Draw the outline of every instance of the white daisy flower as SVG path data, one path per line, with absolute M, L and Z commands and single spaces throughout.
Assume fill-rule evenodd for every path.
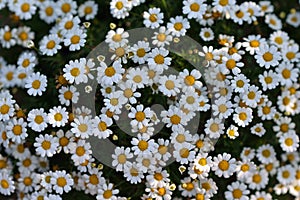
M 86 31 L 79 28 L 77 28 L 72 31 L 71 31 L 65 35 L 65 39 L 63 41 L 65 46 L 69 46 L 69 50 L 72 51 L 80 50 L 81 48 L 85 46 L 87 34 L 84 32 Z
M 216 139 L 220 137 L 220 135 L 224 134 L 224 128 L 225 130 L 224 124 L 223 124 L 221 119 L 217 118 L 212 118 L 208 120 L 207 120 L 205 124 L 205 128 L 204 130 L 207 136 L 208 135 L 210 138 L 215 139 Z
M 253 22 L 257 21 L 257 17 L 263 16 L 262 15 L 262 14 L 260 6 L 254 2 L 250 2 L 252 1 L 248 2 L 244 2 L 240 5 L 243 6 L 245 6 L 247 8 L 247 12 L 248 12 L 250 16 L 249 15 L 248 23 L 251 24 Z
M 187 18 L 190 19 L 194 18 L 199 20 L 203 18 L 203 16 L 205 13 L 207 9 L 207 5 L 204 0 L 184 0 L 183 3 L 184 7 L 183 5 L 182 10 L 183 14 L 187 14 Z
M 69 14 L 67 14 L 67 15 L 63 17 L 61 21 L 60 21 L 58 25 L 60 30 L 60 34 L 63 35 L 67 35 L 65 34 L 71 33 L 77 29 L 79 29 L 80 20 L 78 16 L 73 17 L 73 15 Z
M 59 90 L 59 95 L 58 95 L 60 103 L 63 105 L 69 106 L 71 103 L 76 104 L 78 102 L 79 96 L 79 92 L 77 92 L 77 88 L 72 85 L 70 86 L 66 86 L 68 87 L 62 86 Z
M 35 95 L 41 96 L 43 92 L 47 91 L 46 90 L 47 84 L 47 77 L 44 75 L 40 74 L 40 72 L 35 72 L 37 73 L 32 73 L 25 81 L 25 88 L 28 88 L 27 93 L 32 96 L 37 96 Z
M 299 138 L 297 134 L 293 132 L 289 132 L 291 133 L 288 133 L 281 135 L 279 139 L 280 145 L 283 151 L 289 152 L 293 152 L 297 151 L 297 150 L 299 146 Z
M 132 120 L 130 123 L 131 126 L 133 127 L 137 127 L 140 129 L 144 127 L 142 126 L 149 126 L 150 120 L 150 119 L 153 115 L 153 111 L 148 107 L 144 108 L 144 105 L 142 104 L 140 104 L 135 107 L 137 108 L 131 107 L 129 114 L 128 112 L 128 117 L 132 119 Z
M 143 12 L 143 19 L 144 17 L 143 24 L 146 25 L 144 26 L 148 28 L 150 27 L 152 29 L 159 28 L 159 26 L 163 23 L 164 13 L 162 13 L 160 8 L 153 7 L 148 10 L 148 12 Z
M 297 82 L 298 77 L 299 69 L 294 67 L 295 66 L 291 63 L 288 63 L 284 62 L 280 64 L 279 65 L 276 69 L 275 69 L 278 75 L 278 77 L 279 81 L 282 86 L 286 86 L 288 87 L 292 85 L 292 84 Z
M 224 154 L 219 154 L 215 157 L 213 158 L 212 171 L 214 171 L 217 176 L 220 177 L 228 178 L 233 175 L 234 171 L 235 173 L 236 165 L 236 159 L 231 157 L 231 155 L 227 153 L 222 153 Z
M 158 146 L 156 153 L 154 155 L 155 158 L 159 160 L 162 160 L 164 162 L 168 161 L 171 156 L 171 153 L 169 151 L 169 140 L 165 140 L 161 138 L 159 138 L 157 142 Z
M 130 152 L 130 148 L 128 147 L 124 149 L 123 145 L 122 147 L 116 147 L 116 148 L 113 155 L 112 153 L 112 160 L 113 158 L 112 165 L 114 167 L 116 167 L 116 171 L 123 171 L 125 165 L 128 166 L 130 165 L 130 161 L 129 160 L 133 158 L 133 154 Z
M 232 55 L 225 57 L 227 58 L 225 62 L 220 65 L 219 65 L 221 69 L 222 73 L 227 74 L 230 72 L 231 72 L 235 75 L 239 74 L 241 72 L 240 68 L 244 66 L 244 63 L 240 62 L 240 61 L 242 57 L 238 54 L 236 53 Z
M 158 88 L 163 94 L 169 97 L 174 96 L 176 96 L 180 91 L 182 84 L 181 86 L 181 81 L 175 76 L 177 75 L 168 75 L 170 76 L 163 75 L 165 76 L 161 76 L 159 80 L 159 84 L 160 84 Z
M 180 144 L 176 145 L 175 150 L 173 152 L 173 156 L 176 160 L 178 163 L 183 164 L 187 164 L 195 159 L 196 152 L 194 150 L 194 145 L 193 145 L 189 143 L 182 143 L 184 144 Z
M 234 126 L 235 125 L 230 125 L 226 131 L 227 136 L 231 139 L 234 139 L 239 136 L 238 127 Z
M 4 28 L 0 28 L 0 36 L 1 46 L 4 48 L 9 48 L 15 45 L 16 43 L 16 35 L 17 29 L 13 28 L 12 30 L 9 26 L 5 25 L 7 26 L 4 26 Z
M 151 153 L 150 154 L 156 150 L 158 145 L 155 143 L 154 139 L 150 139 L 150 136 L 146 134 L 139 134 L 138 133 L 137 138 L 132 138 L 131 143 L 134 146 L 131 148 L 134 154 L 135 155 L 142 154 L 144 154 L 142 155 Z
M 43 135 L 39 135 L 39 137 L 36 137 L 35 140 L 34 147 L 36 147 L 36 152 L 37 154 L 42 156 L 43 157 L 47 156 L 48 157 L 52 157 L 56 152 L 58 145 L 59 145 L 58 140 L 57 138 L 52 136 L 52 135 L 45 134 L 43 137 Z
M 66 171 L 64 170 L 60 171 L 56 171 L 52 173 L 51 180 L 51 184 L 53 185 L 53 189 L 59 194 L 67 193 L 71 190 L 74 183 L 74 181 L 70 174 L 66 173 Z
M 102 188 L 98 190 L 96 198 L 98 200 L 106 200 L 104 199 L 116 200 L 118 199 L 116 195 L 120 192 L 119 191 L 118 189 L 113 189 L 114 185 L 111 183 L 107 184 L 105 183 L 100 187 Z
M 160 48 L 156 48 L 152 49 L 152 50 L 149 54 L 149 59 L 148 57 L 147 62 L 148 64 L 150 69 L 154 69 L 154 67 L 157 71 L 161 71 L 161 72 L 168 69 L 168 68 L 171 63 L 171 58 L 169 57 L 167 57 L 169 53 L 170 52 L 166 49 L 162 47 Z
M 144 177 L 143 172 L 137 167 L 136 163 L 131 163 L 127 166 L 126 164 L 124 167 L 124 176 L 128 182 L 129 181 L 132 184 L 136 184 L 141 182 Z
M 158 32 L 154 32 L 154 36 L 150 39 L 152 39 L 152 44 L 157 46 L 158 47 L 164 47 L 165 45 L 169 45 L 172 40 L 172 35 L 170 35 L 170 32 L 168 28 L 167 30 L 165 26 L 161 26 L 161 28 L 160 26 Z
M 32 171 L 22 171 L 22 173 L 20 173 L 20 177 L 18 179 L 18 188 L 25 193 L 29 193 L 39 189 L 40 176 L 36 173 Z
M 65 125 L 68 121 L 69 117 L 65 107 L 57 106 L 55 106 L 49 110 L 48 117 L 49 124 L 50 124 L 54 127 L 61 127 L 65 126 Z
M 265 145 L 261 145 L 257 150 L 257 154 L 256 155 L 258 159 L 261 163 L 266 164 L 272 162 L 276 160 L 276 153 L 273 147 L 269 144 L 263 144 Z
M 149 52 L 151 48 L 149 46 L 149 42 L 142 41 L 138 41 L 136 45 L 135 43 L 131 48 L 131 50 L 133 54 L 132 60 L 136 63 L 140 64 L 144 64 L 147 61 L 148 57 L 148 52 Z
M 17 40 L 17 44 L 21 45 L 25 47 L 27 47 L 29 41 L 33 41 L 35 38 L 35 34 L 32 30 L 31 32 L 31 28 L 26 26 L 20 26 L 19 28 L 18 26 L 16 33 L 18 37 L 16 38 Z
M 284 61 L 289 62 L 299 62 L 300 58 L 299 45 L 296 43 L 295 43 L 288 45 L 289 44 L 284 44 L 281 49 L 282 57 Z
M 172 129 L 173 131 L 179 128 L 187 125 L 187 119 L 183 111 L 177 107 L 171 105 L 167 111 L 162 111 L 160 115 L 161 115 L 162 119 L 163 122 L 167 124 L 165 125 L 168 127 L 172 127 Z
M 13 118 L 9 121 L 8 122 L 6 128 L 7 133 L 7 138 L 14 142 L 19 143 L 20 143 L 28 136 L 27 131 L 27 124 L 24 120 L 23 118 L 15 119 L 17 118 Z
M 56 12 L 57 8 L 58 10 L 56 2 L 48 0 L 46 0 L 42 2 L 41 3 L 39 6 L 39 15 L 40 19 L 44 20 L 47 24 L 49 24 L 56 21 L 55 20 L 58 18 L 58 12 Z
M 112 0 L 110 3 L 110 11 L 113 16 L 114 17 L 118 19 L 123 19 L 128 16 L 129 16 L 129 12 L 132 8 L 132 2 L 127 0 Z
M 236 170 L 237 174 L 237 178 L 238 178 L 243 181 L 257 169 L 257 167 L 254 162 L 247 159 L 242 159 L 242 160 L 237 162 L 237 168 Z
M 130 103 L 131 104 L 136 104 L 137 102 L 137 98 L 141 97 L 141 93 L 136 91 L 136 89 L 134 89 L 133 85 L 136 85 L 134 84 L 129 80 L 125 81 L 127 82 L 122 82 L 118 84 L 118 88 L 119 86 L 122 91 L 123 91 L 123 96 L 128 100 L 126 101 Z
M 0 101 L 0 120 L 2 121 L 6 121 L 10 119 L 14 114 L 14 113 L 15 110 L 14 105 L 16 101 L 10 98 L 3 98 L 1 95 L 0 98 L 1 96 Z
M 269 14 L 265 15 L 265 22 L 270 28 L 274 30 L 278 30 L 282 29 L 282 23 L 280 19 L 274 14 Z
M 60 0 L 58 1 L 57 2 L 57 7 L 56 12 L 57 12 L 59 16 L 64 16 L 68 14 L 73 14 L 74 16 L 77 12 L 77 2 L 72 0 Z
M 98 77 L 97 78 L 98 83 L 102 85 L 113 85 L 113 83 L 118 83 L 122 78 L 122 76 L 125 71 L 125 70 L 122 66 L 121 62 L 115 60 L 111 66 L 107 66 L 105 62 L 100 62 L 100 67 L 97 68 Z
M 15 13 L 20 19 L 24 20 L 28 20 L 32 18 L 32 17 L 36 12 L 36 8 L 35 1 L 25 0 L 18 0 L 14 5 L 14 9 Z
M 279 51 L 278 51 L 277 47 L 273 46 L 265 45 L 259 49 L 254 57 L 255 58 L 257 63 L 258 63 L 260 67 L 264 67 L 267 69 L 268 69 L 272 66 L 273 67 L 278 65 L 279 64 L 279 60 L 281 60 L 281 56 Z
M 290 39 L 287 33 L 283 31 L 279 30 L 274 32 L 269 36 L 271 44 L 273 44 L 280 48 L 285 44 L 287 44 Z
M 248 89 L 250 80 L 243 74 L 239 74 L 235 76 L 234 77 L 231 81 L 231 86 L 234 90 L 235 92 L 242 93 L 246 92 Z
M 67 63 L 63 69 L 64 74 L 63 75 L 66 80 L 71 84 L 75 82 L 77 84 L 83 83 L 87 83 L 88 79 L 87 75 L 85 73 L 85 64 L 76 59 L 77 60 L 70 60 L 68 65 Z
M 76 166 L 77 166 L 85 162 L 91 158 L 91 152 L 92 154 L 91 147 L 90 143 L 86 142 L 85 140 L 79 139 L 76 144 L 75 142 L 70 148 L 70 153 L 72 154 L 71 158 Z
M 147 84 L 148 86 L 148 79 L 147 73 L 145 68 L 129 68 L 126 74 L 127 81 L 129 81 L 132 85 L 132 89 L 137 90 L 135 89 L 144 88 Z
M 13 177 L 10 176 L 7 170 L 3 169 L 5 170 L 1 170 L 0 177 L 0 183 L 1 181 L 0 188 L 0 193 L 4 195 L 10 195 L 15 192 L 15 182 L 13 181 Z
M 27 120 L 28 122 L 28 126 L 33 130 L 37 132 L 39 132 L 43 131 L 47 128 L 48 124 L 48 118 L 47 113 L 43 110 L 45 109 L 42 108 L 38 109 L 33 109 L 29 112 L 27 116 L 28 116 Z
M 108 129 L 113 123 L 112 119 L 107 116 L 108 115 L 102 114 L 98 117 L 97 115 L 92 121 L 92 128 L 93 126 L 92 134 L 100 139 L 104 139 L 108 137 L 113 133 L 112 130 Z
M 263 15 L 267 13 L 272 13 L 274 11 L 274 7 L 270 1 L 260 1 L 259 4 L 260 8 L 261 6 L 261 11 Z
M 258 51 L 266 44 L 266 40 L 265 38 L 261 38 L 261 35 L 250 35 L 246 38 L 243 39 L 247 42 L 243 42 L 242 44 L 244 48 L 245 47 L 247 52 L 248 50 L 251 56 L 252 55 Z
M 121 109 L 123 106 L 127 101 L 127 99 L 123 96 L 123 92 L 121 91 L 116 91 L 108 95 L 108 97 L 103 100 L 105 106 L 110 112 L 114 112 L 115 114 L 119 114 L 121 113 Z
M 227 16 L 232 6 L 235 5 L 236 1 L 237 0 L 214 0 L 212 4 L 214 7 L 212 8 L 221 13 L 222 13 Z
M 60 130 L 56 132 L 56 135 L 58 139 L 59 146 L 57 148 L 57 153 L 60 153 L 62 149 L 65 154 L 71 153 L 70 152 L 70 147 L 75 145 L 73 144 L 75 139 L 74 135 L 71 131 L 67 131 L 65 134 L 64 131 L 60 129 Z
M 276 112 L 276 108 L 272 106 L 272 102 L 270 101 L 268 101 L 264 103 L 263 104 L 258 106 L 258 111 L 257 113 L 259 117 L 263 120 L 269 120 L 273 119 L 273 116 L 274 118 Z
M 85 20 L 90 20 L 94 19 L 96 15 L 98 12 L 98 4 L 93 1 L 85 1 L 84 3 L 80 5 L 78 9 L 78 13 L 79 17 L 83 18 L 84 16 Z
M 248 126 L 251 121 L 252 121 L 253 117 L 252 111 L 253 112 L 251 108 L 239 107 L 238 106 L 235 110 L 235 114 L 233 114 L 233 119 L 235 123 L 239 126 L 243 127 Z
M 296 28 L 299 27 L 300 23 L 300 12 L 298 12 L 292 13 L 292 12 L 288 14 L 286 19 L 286 23 L 291 25 Z
M 292 183 L 295 179 L 296 174 L 296 170 L 293 166 L 288 164 L 289 165 L 285 165 L 279 168 L 277 173 L 277 177 L 276 177 L 279 183 L 286 185 L 288 185 Z
M 235 199 L 243 200 L 247 200 L 249 199 L 248 195 L 249 197 L 250 192 L 247 188 L 247 187 L 244 183 L 237 181 L 236 182 L 232 182 L 231 184 L 227 186 L 227 191 L 225 193 L 225 198 L 229 200 L 237 200 Z
M 42 53 L 43 55 L 52 56 L 58 52 L 62 47 L 60 44 L 62 40 L 62 39 L 58 37 L 59 36 L 55 34 L 51 34 L 43 37 L 39 44 L 39 49 Z
M 250 130 L 252 134 L 256 135 L 260 137 L 262 137 L 266 132 L 265 128 L 263 127 L 263 123 L 259 123 L 255 124 L 254 126 L 252 126 Z
M 204 41 L 210 41 L 214 39 L 214 33 L 211 28 L 207 27 L 209 28 L 201 28 L 199 35 L 202 39 Z
M 71 123 L 71 132 L 74 133 L 77 138 L 81 138 L 84 139 L 89 138 L 90 135 L 92 135 L 92 126 L 91 117 L 89 116 L 82 116 L 80 115 L 73 120 L 75 121 Z
M 168 22 L 167 27 L 169 31 L 170 31 L 172 35 L 178 37 L 183 36 L 185 35 L 187 30 L 190 28 L 190 24 L 188 20 L 187 19 L 182 17 L 183 16 L 177 16 L 174 18 L 170 18 L 170 22 Z
M 122 28 L 117 28 L 116 30 L 117 31 L 111 30 L 107 33 L 105 42 L 109 44 L 109 46 L 112 46 L 118 44 L 122 46 L 126 45 L 128 43 L 128 39 L 129 35 L 128 32 L 127 32 Z
M 246 183 L 247 183 L 249 188 L 254 190 L 258 190 L 263 189 L 265 188 L 269 181 L 269 179 L 268 174 L 266 170 L 263 169 L 255 172 L 254 172 L 247 177 L 246 179 Z
M 273 89 L 277 87 L 279 83 L 279 81 L 278 74 L 273 72 L 272 70 L 268 71 L 264 71 L 263 74 L 259 74 L 259 82 L 261 83 L 263 88 L 261 89 L 264 91 Z
M 235 5 L 231 7 L 230 11 L 229 11 L 231 19 L 236 23 L 240 25 L 241 25 L 245 22 L 249 21 L 250 17 L 250 12 L 249 14 L 248 9 L 245 5 L 241 4 L 243 5 L 238 6 L 240 5 Z
M 261 98 L 262 92 L 263 91 L 260 91 L 258 87 L 254 85 L 251 85 L 245 93 L 241 94 L 242 96 L 242 98 L 246 105 L 247 105 L 253 108 L 257 107 L 257 105 L 259 102 Z
M 152 156 L 154 155 L 150 153 L 146 154 L 142 154 L 138 155 L 136 159 L 135 160 L 137 164 L 138 169 L 144 172 L 145 173 L 147 173 L 149 171 L 153 171 L 157 168 L 157 164 L 158 164 L 156 159 Z
M 25 51 L 20 54 L 17 62 L 17 66 L 23 69 L 24 69 L 29 72 L 37 65 L 38 61 L 35 53 L 33 52 Z

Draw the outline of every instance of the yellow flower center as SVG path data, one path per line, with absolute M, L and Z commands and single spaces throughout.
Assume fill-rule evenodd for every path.
M 216 123 L 212 123 L 210 126 L 210 130 L 213 132 L 215 132 L 219 131 L 219 125 Z
M 48 41 L 48 42 L 46 46 L 47 49 L 53 49 L 54 48 L 56 44 L 55 41 L 52 40 Z
M 255 48 L 258 47 L 259 47 L 260 43 L 258 40 L 254 40 L 250 41 L 250 46 Z
M 59 144 L 63 147 L 68 145 L 69 141 L 70 140 L 66 137 L 64 136 L 59 139 Z
M 286 132 L 290 129 L 289 128 L 288 124 L 284 123 L 280 125 L 280 131 L 285 133 Z
M 175 85 L 175 83 L 171 80 L 167 80 L 165 83 L 166 88 L 169 90 L 170 90 L 174 89 Z
M 3 115 L 8 113 L 10 108 L 7 104 L 3 104 L 0 108 L 0 113 Z
M 292 138 L 286 138 L 285 140 L 285 144 L 288 146 L 292 146 L 293 144 L 294 143 Z
M 139 175 L 137 174 L 139 174 L 137 169 L 135 168 L 131 168 L 130 170 L 130 174 L 135 177 Z
M 74 24 L 73 21 L 67 21 L 64 26 L 65 28 L 65 29 L 69 30 L 73 28 Z
M 228 5 L 228 0 L 220 0 L 219 3 L 221 6 L 225 6 Z
M 252 100 L 255 99 L 256 95 L 254 91 L 250 91 L 247 96 L 248 96 L 248 98 Z
M 22 12 L 28 12 L 30 9 L 30 4 L 26 3 L 25 3 L 21 5 L 21 8 Z
M 46 15 L 48 16 L 52 16 L 54 12 L 53 8 L 50 6 L 48 6 L 45 10 Z
M 32 178 L 30 177 L 25 177 L 23 180 L 24 185 L 27 186 L 31 185 L 32 183 Z
M 92 7 L 88 6 L 86 8 L 85 6 L 84 12 L 86 15 L 91 14 L 93 10 Z
M 122 164 L 126 163 L 127 159 L 125 155 L 126 154 L 120 154 L 118 157 L 118 161 L 121 165 Z
M 198 163 L 202 166 L 205 166 L 207 164 L 207 160 L 204 158 L 200 158 L 202 159 L 199 159 Z
M 89 178 L 89 182 L 93 185 L 97 185 L 99 182 L 99 180 L 96 174 L 92 174 Z
M 199 4 L 195 2 L 196 3 L 192 3 L 190 6 L 191 11 L 198 12 L 200 8 L 200 5 Z
M 195 81 L 195 80 L 194 76 L 190 75 L 189 75 L 185 77 L 184 81 L 186 85 L 190 86 L 194 85 Z
M 44 118 L 40 115 L 37 115 L 34 120 L 37 124 L 42 124 L 40 123 L 44 122 Z
M 145 118 L 145 113 L 141 111 L 138 111 L 135 115 L 136 120 L 140 122 L 142 122 Z
M 261 177 L 259 174 L 254 174 L 252 178 L 252 181 L 257 184 L 259 184 L 260 183 L 262 178 Z
M 110 199 L 108 198 L 112 197 L 112 195 L 113 195 L 111 190 L 105 190 L 103 194 L 103 197 L 106 199 Z
M 71 43 L 74 44 L 78 44 L 80 40 L 80 36 L 76 35 L 73 35 L 71 38 Z
M 141 151 L 145 151 L 148 147 L 148 142 L 143 140 L 141 140 L 140 142 L 139 140 L 138 147 Z
M 156 14 L 152 14 L 149 16 L 149 20 L 152 22 L 156 22 L 157 20 L 157 15 Z
M 20 125 L 14 125 L 14 126 L 12 130 L 15 135 L 21 135 L 22 131 L 22 126 Z
M 81 124 L 78 126 L 78 130 L 81 132 L 86 132 L 88 130 L 88 126 L 85 124 Z
M 168 149 L 167 146 L 163 145 L 160 145 L 158 149 L 158 152 L 163 155 L 166 154 Z
M 225 160 L 221 160 L 223 161 L 219 162 L 218 166 L 220 170 L 221 169 L 223 171 L 225 171 L 229 169 L 229 162 Z
M 238 18 L 243 18 L 244 17 L 244 13 L 242 11 L 238 11 L 235 13 Z
M 70 91 L 66 91 L 64 94 L 64 98 L 67 100 L 71 100 L 73 96 L 73 93 Z
M 1 187 L 5 189 L 9 188 L 9 184 L 7 180 L 3 179 L 1 181 Z
M 285 68 L 285 69 L 281 71 L 283 72 L 281 72 L 283 77 L 286 79 L 289 79 L 291 75 L 291 71 L 290 70 Z
M 161 55 L 159 54 L 155 56 L 154 59 L 155 63 L 159 64 L 163 64 L 164 62 L 164 57 Z
M 183 24 L 180 22 L 176 22 L 174 25 L 174 27 L 176 31 L 180 31 L 183 27 Z
M 287 52 L 286 55 L 286 57 L 290 60 L 294 59 L 295 57 L 295 53 L 293 52 Z
M 226 63 L 226 67 L 231 70 L 234 68 L 235 68 L 236 64 L 236 61 L 233 59 L 229 59 Z
M 283 41 L 282 37 L 276 37 L 275 40 L 276 43 L 280 45 L 281 43 L 282 45 Z
M 232 192 L 232 194 L 235 200 L 236 199 L 240 199 L 242 196 L 242 191 L 239 189 L 234 189 Z
M 268 149 L 266 149 L 262 151 L 262 155 L 267 158 L 270 157 L 271 153 Z
M 6 32 L 5 32 L 3 36 L 3 38 L 5 41 L 9 41 L 12 37 L 12 35 L 10 31 Z
M 127 99 L 128 98 L 132 97 L 133 93 L 133 92 L 131 88 L 126 88 L 124 91 L 124 95 Z
M 56 113 L 54 116 L 55 121 L 61 121 L 63 118 L 62 114 L 60 113 Z
M 32 83 L 32 88 L 37 89 L 39 89 L 41 84 L 42 83 L 38 80 L 34 80 Z
M 79 68 L 75 67 L 70 70 L 70 74 L 75 77 L 79 76 L 80 72 Z
M 121 10 L 123 7 L 123 3 L 120 1 L 118 1 L 115 5 L 115 7 L 119 10 Z
M 63 5 L 62 3 L 61 10 L 65 13 L 66 13 L 70 12 L 71 8 L 71 5 L 68 3 L 64 3 Z
M 28 34 L 24 31 L 23 31 L 17 36 L 23 41 L 24 41 L 28 39 Z
M 163 175 L 161 173 L 157 172 L 154 174 L 154 176 L 155 180 L 159 181 L 163 180 Z
M 119 102 L 117 98 L 114 98 L 110 99 L 110 102 L 112 106 L 114 106 L 118 105 Z
M 79 156 L 83 156 L 85 154 L 85 150 L 83 146 L 80 146 L 76 148 L 76 154 Z
M 205 182 L 201 184 L 202 188 L 203 188 L 207 191 L 211 189 L 211 187 L 209 183 L 207 182 Z
M 140 57 L 144 57 L 146 53 L 145 49 L 143 48 L 139 48 L 137 51 L 137 56 Z
M 273 54 L 269 53 L 271 52 L 267 52 L 263 54 L 263 59 L 267 62 L 269 62 L 273 60 Z
M 183 158 L 187 158 L 188 157 L 190 152 L 189 153 L 189 149 L 185 148 L 182 148 L 182 150 L 181 148 L 179 152 L 181 157 Z
M 282 172 L 282 177 L 286 179 L 290 177 L 290 172 L 286 170 Z
M 166 35 L 164 33 L 160 33 L 157 35 L 157 38 L 160 42 L 164 42 L 166 39 Z
M 140 75 L 135 75 L 137 76 L 134 76 L 133 80 L 135 83 L 139 83 L 142 82 L 142 77 Z
M 241 170 L 244 172 L 248 171 L 250 168 L 248 164 L 244 164 L 241 166 Z
M 47 140 L 43 141 L 41 145 L 43 148 L 43 149 L 47 150 L 51 148 L 51 142 L 49 141 L 45 141 Z
M 121 34 L 115 34 L 114 36 L 113 34 L 112 40 L 116 42 L 120 42 L 122 39 Z
M 98 125 L 98 129 L 102 131 L 108 130 L 107 129 L 107 124 L 103 121 L 101 121 Z
M 61 177 L 57 178 L 56 184 L 60 187 L 65 187 L 63 186 L 67 185 L 67 182 L 65 178 L 64 177 Z
M 181 117 L 175 114 L 170 117 L 170 121 L 171 123 L 176 125 L 180 123 L 181 121 Z
M 207 61 L 211 61 L 213 58 L 213 54 L 210 52 L 209 52 L 205 54 L 205 58 Z

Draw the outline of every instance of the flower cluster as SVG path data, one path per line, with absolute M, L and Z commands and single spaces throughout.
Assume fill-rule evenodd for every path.
M 1 0 L 0 5 L 0 18 L 2 11 L 10 14 L 11 24 L 0 25 L 0 44 L 4 51 L 0 59 L 0 194 L 7 196 L 15 195 L 20 199 L 35 199 L 60 200 L 76 191 L 99 199 L 220 199 L 236 199 L 247 200 L 279 198 L 283 195 L 300 200 L 300 166 L 299 143 L 300 85 L 299 80 L 300 54 L 297 40 L 290 31 L 300 26 L 300 12 L 293 9 L 287 14 L 275 15 L 276 6 L 268 1 L 238 3 L 234 0 L 182 0 L 175 16 L 170 17 L 166 0 L 159 1 L 158 5 L 150 6 L 145 0 L 112 0 L 108 2 L 88 0 L 81 4 L 74 0 L 41 1 L 35 0 Z M 136 28 L 129 22 L 125 25 L 110 23 L 110 30 L 105 31 L 102 39 L 109 55 L 86 56 L 86 52 L 98 44 L 97 37 L 102 7 L 107 7 L 113 20 L 125 22 L 136 12 L 134 7 L 145 9 L 135 17 L 152 34 L 132 43 L 132 38 L 139 37 L 124 27 Z M 81 104 L 87 100 L 85 95 L 95 91 L 96 109 Z M 95 148 L 94 144 L 100 141 L 113 143 L 113 149 Z M 186 36 L 201 27 L 192 44 L 187 43 Z M 109 162 L 109 166 L 104 166 L 105 162 L 98 158 L 97 154 L 105 155 Z M 48 29 L 40 32 L 38 24 L 29 23 L 36 20 Z M 172 50 L 175 45 L 183 45 L 179 53 Z M 235 30 L 246 26 L 250 31 Z M 93 88 L 91 83 L 96 83 L 99 87 Z M 135 194 L 130 191 L 138 188 Z M 187 57 L 188 63 L 181 59 Z M 204 44 L 199 48 L 198 43 Z

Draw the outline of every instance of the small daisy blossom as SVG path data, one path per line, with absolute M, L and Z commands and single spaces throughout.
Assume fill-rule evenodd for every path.
M 36 137 L 34 145 L 36 148 L 36 150 L 37 154 L 43 156 L 41 157 L 45 157 L 47 154 L 47 157 L 52 157 L 56 152 L 58 145 L 59 145 L 58 140 L 57 138 L 47 134 L 43 135 L 39 135 L 39 137 Z
M 71 189 L 72 185 L 73 187 L 74 181 L 69 173 L 68 175 L 65 170 L 61 171 L 57 171 L 52 174 L 51 181 L 52 186 L 53 184 L 53 189 L 59 194 L 63 194 L 64 192 L 68 193 L 72 188 Z
M 225 193 L 225 198 L 229 200 L 230 199 L 248 200 L 249 199 L 248 194 L 249 196 L 250 192 L 245 184 L 238 181 L 236 181 L 227 186 L 227 190 L 228 189 Z
M 41 109 L 32 109 L 28 114 L 28 116 L 27 121 L 29 122 L 28 125 L 32 130 L 39 132 L 43 131 L 47 128 L 48 124 L 48 117 L 43 108 L 39 108 Z
M 164 23 L 163 22 L 164 14 L 162 13 L 160 8 L 153 7 L 148 10 L 148 12 L 145 11 L 143 14 L 143 19 L 144 17 L 143 23 L 145 26 L 146 27 L 150 27 L 152 29 L 159 28 L 160 24 Z
M 218 177 L 222 177 L 223 176 L 224 178 L 228 178 L 233 175 L 234 171 L 235 173 L 236 165 L 236 160 L 235 158 L 231 158 L 231 155 L 227 153 L 223 153 L 223 156 L 222 154 L 218 154 L 216 158 L 215 156 L 213 159 L 213 162 L 212 169 Z
M 9 174 L 7 170 L 3 169 L 2 171 L 1 169 L 0 176 L 0 183 L 1 181 L 0 189 L 0 193 L 4 195 L 12 195 L 10 194 L 14 193 L 15 189 L 15 184 L 12 178 Z
M 123 171 L 125 164 L 126 166 L 130 164 L 130 162 L 129 160 L 133 158 L 133 154 L 130 152 L 130 148 L 128 146 L 127 148 L 121 147 L 116 147 L 116 148 L 113 155 L 112 153 L 112 159 L 113 159 L 112 163 L 113 167 L 116 167 L 116 171 Z
M 121 62 L 119 61 L 114 61 L 112 65 L 111 66 L 107 66 L 105 62 L 100 62 L 100 67 L 97 68 L 98 77 L 97 80 L 99 84 L 108 85 L 113 85 L 114 83 L 118 83 L 122 78 L 122 76 L 125 71 L 125 70 L 122 66 Z
M 63 47 L 60 44 L 62 40 L 63 39 L 59 38 L 57 34 L 51 34 L 43 37 L 39 44 L 39 50 L 41 51 L 43 55 L 52 56 L 58 53 L 58 49 L 59 50 Z
M 65 46 L 69 46 L 69 50 L 72 51 L 80 50 L 81 47 L 85 46 L 87 34 L 86 35 L 85 31 L 79 28 L 78 28 L 66 34 L 65 39 L 63 41 Z
M 25 84 L 25 88 L 29 89 L 27 91 L 27 92 L 29 95 L 36 96 L 36 95 L 40 96 L 43 94 L 41 93 L 46 91 L 47 83 L 47 77 L 44 75 L 40 74 L 40 72 L 35 72 L 37 73 L 33 73 L 26 79 Z
M 279 60 L 281 60 L 281 56 L 279 51 L 278 51 L 277 47 L 273 46 L 274 45 L 270 46 L 266 44 L 264 46 L 259 49 L 254 57 L 255 58 L 257 63 L 258 63 L 260 67 L 264 67 L 267 69 L 268 69 L 272 66 L 273 67 L 278 65 L 279 64 Z
M 27 124 L 24 120 L 23 118 L 18 119 L 14 118 L 11 119 L 13 120 L 8 121 L 8 123 L 6 127 L 7 133 L 7 138 L 14 142 L 19 143 L 23 140 L 28 136 L 27 131 Z
M 68 117 L 68 112 L 67 112 L 65 107 L 57 106 L 59 107 L 54 107 L 49 110 L 48 117 L 49 124 L 50 124 L 54 127 L 63 127 L 68 121 L 69 115 Z
M 87 83 L 88 79 L 87 74 L 86 76 L 85 71 L 86 71 L 84 63 L 79 61 L 80 60 L 70 60 L 68 64 L 67 63 L 63 69 L 64 74 L 63 75 L 66 80 L 71 84 L 75 82 L 77 84 L 83 83 Z

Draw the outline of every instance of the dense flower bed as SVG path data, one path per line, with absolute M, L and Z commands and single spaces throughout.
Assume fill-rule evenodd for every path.
M 96 0 L 57 0 L 0 0 L 0 189 L 1 198 L 37 200 L 72 199 L 246 199 L 300 199 L 300 170 L 299 139 L 300 127 L 299 30 L 300 20 L 299 1 L 269 1 L 249 2 L 230 0 L 185 0 L 181 1 L 155 0 L 114 0 L 110 1 Z

